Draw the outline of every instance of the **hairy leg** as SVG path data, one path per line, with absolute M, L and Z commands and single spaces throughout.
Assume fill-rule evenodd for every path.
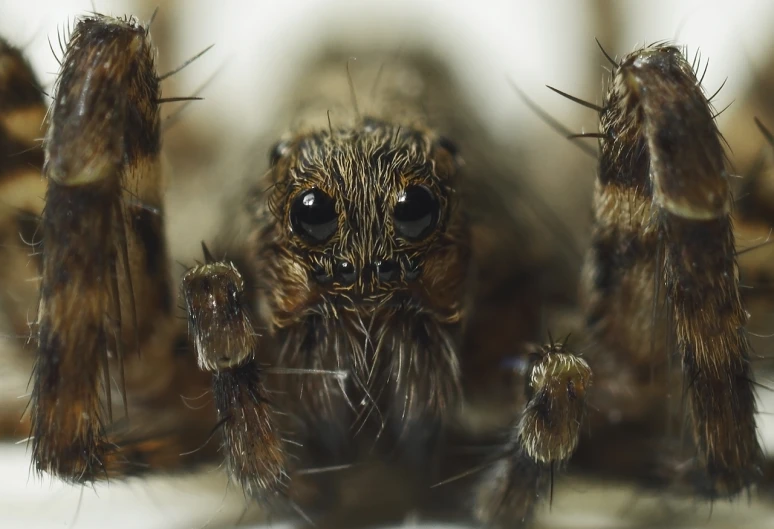
M 586 411 L 586 393 L 592 382 L 591 370 L 586 362 L 566 348 L 566 343 L 551 343 L 541 347 L 535 347 L 530 355 L 526 372 L 526 406 L 511 431 L 504 453 L 479 482 L 475 495 L 474 511 L 477 519 L 493 527 L 512 528 L 529 524 L 536 506 L 548 493 L 554 470 L 570 459 L 577 446 Z
M 0 39 L 0 152 L 0 286 L 0 337 L 0 429 L 0 433 L 21 437 L 26 436 L 30 426 L 20 423 L 26 402 L 19 398 L 25 393 L 33 358 L 32 349 L 29 345 L 30 323 L 34 318 L 38 296 L 38 285 L 40 264 L 38 227 L 45 191 L 45 183 L 41 176 L 43 161 L 41 137 L 44 133 L 42 124 L 46 110 L 42 89 L 21 52 Z
M 206 264 L 192 268 L 184 276 L 182 289 L 188 313 L 189 335 L 194 344 L 201 369 L 212 373 L 213 393 L 219 418 L 223 431 L 223 448 L 231 475 L 242 487 L 248 496 L 264 501 L 287 493 L 289 457 L 278 429 L 277 418 L 263 385 L 261 368 L 256 357 L 259 340 L 250 315 L 249 298 L 246 294 L 242 277 L 233 264 L 226 262 L 214 262 L 205 246 Z
M 735 245 L 730 215 L 731 195 L 720 137 L 711 110 L 693 70 L 677 48 L 656 45 L 626 56 L 615 68 L 601 114 L 601 160 L 595 200 L 595 228 L 585 276 L 587 324 L 591 334 L 612 357 L 610 379 L 616 378 L 615 364 L 637 368 L 633 387 L 625 389 L 633 396 L 652 394 L 653 380 L 661 380 L 667 391 L 675 385 L 668 369 L 672 350 L 676 350 L 682 362 L 682 391 L 693 428 L 696 488 L 710 497 L 736 494 L 756 480 L 761 455 L 755 431 L 755 410 L 749 346 L 745 331 L 746 317 L 739 290 Z
M 35 468 L 78 483 L 133 472 L 147 465 L 133 465 L 132 454 L 143 462 L 175 461 L 181 447 L 201 434 L 195 413 L 183 409 L 179 391 L 196 384 L 196 377 L 185 379 L 187 361 L 173 355 L 178 332 L 174 317 L 163 218 L 159 115 L 160 91 L 148 29 L 132 20 L 96 16 L 79 20 L 67 45 L 50 115 L 50 125 L 45 143 L 47 191 L 40 229 L 43 247 L 43 268 L 38 317 L 38 353 L 33 377 L 32 414 L 32 449 Z M 113 423 L 112 379 L 116 381 L 124 400 L 124 411 L 134 411 L 128 427 L 117 428 Z M 179 410 L 175 429 L 155 421 L 164 415 L 164 402 Z M 167 434 L 157 437 L 146 433 L 154 425 L 170 428 Z

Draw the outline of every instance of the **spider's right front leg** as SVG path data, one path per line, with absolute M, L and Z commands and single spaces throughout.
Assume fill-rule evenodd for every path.
M 32 356 L 28 347 L 29 321 L 33 318 L 38 297 L 39 256 L 37 241 L 38 220 L 42 210 L 45 184 L 41 176 L 43 153 L 39 140 L 46 111 L 42 90 L 23 54 L 0 38 L 0 283 L 0 348 L 0 435 L 26 436 L 29 429 L 25 421 L 20 422 L 25 403 L 17 397 L 26 392 L 26 386 L 32 366 Z M 7 334 L 18 336 L 18 341 L 10 340 Z
M 160 92 L 148 30 L 132 20 L 97 16 L 78 21 L 67 46 L 50 114 L 50 125 L 45 143 L 47 191 L 41 226 L 44 255 L 38 319 L 38 350 L 31 403 L 32 449 L 35 468 L 75 482 L 89 481 L 127 472 L 125 455 L 115 448 L 122 440 L 109 434 L 107 426 L 112 417 L 111 378 L 116 378 L 124 395 L 127 386 L 142 392 L 141 399 L 157 398 L 169 386 L 176 367 L 171 363 L 175 326 L 163 221 L 159 112 Z M 149 467 L 157 462 L 141 454 Z M 111 365 L 118 370 L 111 377 Z

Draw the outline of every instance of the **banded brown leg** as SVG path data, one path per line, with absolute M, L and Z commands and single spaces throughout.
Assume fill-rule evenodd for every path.
M 626 56 L 615 68 L 600 116 L 601 158 L 595 197 L 595 225 L 585 275 L 587 325 L 593 337 L 621 364 L 639 368 L 637 386 L 629 389 L 636 397 L 639 388 L 647 388 L 653 372 L 668 377 L 668 360 L 674 348 L 682 359 L 683 393 L 690 414 L 696 451 L 696 476 L 700 492 L 710 497 L 734 495 L 753 483 L 758 476 L 761 452 L 755 432 L 755 407 L 749 345 L 745 331 L 747 317 L 740 297 L 734 235 L 730 213 L 732 200 L 721 140 L 709 103 L 691 67 L 677 47 L 653 46 Z
M 95 16 L 79 20 L 68 42 L 50 114 L 50 125 L 45 143 L 47 191 L 41 229 L 44 252 L 38 319 L 39 340 L 31 406 L 34 468 L 74 481 L 89 481 L 124 471 L 125 459 L 115 448 L 122 440 L 108 437 L 107 426 L 112 417 L 110 357 L 114 360 L 122 393 L 136 386 L 142 398 L 164 391 L 175 371 L 172 356 L 175 328 L 163 220 L 159 114 L 160 92 L 148 30 L 133 20 Z M 141 351 L 141 358 L 127 353 Z
M 41 175 L 43 160 L 41 138 L 44 133 L 43 122 L 46 109 L 42 90 L 30 67 L 19 50 L 0 39 L 0 286 L 0 313 L 5 318 L 0 323 L 0 431 L 22 438 L 29 429 L 19 425 L 25 403 L 20 397 L 27 391 L 26 386 L 32 366 L 32 355 L 24 346 L 29 340 L 31 323 L 34 319 L 38 297 L 38 284 L 40 263 L 37 231 L 45 193 L 45 183 Z

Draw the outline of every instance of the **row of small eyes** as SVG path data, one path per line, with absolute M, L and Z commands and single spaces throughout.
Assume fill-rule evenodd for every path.
M 309 244 L 320 245 L 329 240 L 337 230 L 339 217 L 336 207 L 336 201 L 329 195 L 317 187 L 302 191 L 293 199 L 290 210 L 290 222 L 293 233 Z M 427 238 L 438 223 L 440 206 L 437 198 L 430 189 L 422 185 L 410 185 L 398 193 L 396 204 L 392 212 L 394 228 L 398 236 L 411 241 L 417 241 Z

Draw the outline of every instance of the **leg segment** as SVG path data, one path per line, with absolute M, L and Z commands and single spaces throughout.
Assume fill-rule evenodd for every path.
M 31 355 L 23 347 L 27 342 L 38 299 L 39 259 L 38 228 L 45 190 L 45 183 L 41 176 L 43 153 L 40 138 L 44 133 L 42 127 L 46 109 L 41 88 L 21 52 L 0 39 L 0 286 L 0 377 L 0 435 L 8 433 L 17 437 L 25 437 L 29 428 L 19 425 L 25 403 L 18 397 L 27 391 L 26 386 L 32 366 Z
M 601 160 L 595 200 L 595 228 L 585 276 L 587 323 L 593 337 L 623 365 L 635 366 L 641 388 L 656 375 L 669 377 L 667 360 L 672 342 L 682 358 L 684 394 L 691 415 L 698 465 L 703 476 L 701 490 L 710 496 L 735 494 L 751 484 L 757 475 L 761 455 L 755 431 L 753 383 L 749 362 L 749 345 L 745 333 L 746 315 L 740 298 L 734 239 L 730 217 L 731 195 L 720 139 L 709 105 L 692 70 L 677 48 L 657 45 L 626 56 L 615 70 L 601 115 Z
M 38 323 L 39 342 L 31 407 L 33 428 L 32 442 L 35 467 L 68 480 L 85 481 L 101 478 L 123 459 L 108 441 L 106 426 L 112 417 L 110 358 L 115 359 L 122 391 L 141 384 L 143 400 L 166 389 L 175 370 L 171 358 L 174 323 L 161 205 L 162 184 L 159 169 L 160 136 L 158 107 L 160 100 L 159 81 L 154 68 L 154 52 L 146 29 L 132 20 L 98 16 L 79 20 L 68 43 L 50 115 L 50 126 L 45 144 L 47 189 L 41 228 L 44 252 Z M 130 361 L 125 374 L 124 359 L 128 348 L 144 352 L 141 361 Z
M 568 460 L 579 442 L 581 425 L 586 414 L 585 397 L 592 380 L 592 373 L 587 363 L 566 349 L 565 344 L 552 344 L 536 349 L 530 356 L 530 365 L 526 372 L 527 404 L 513 432 L 504 457 L 489 470 L 476 491 L 475 514 L 479 520 L 495 527 L 512 528 L 529 523 L 535 506 L 542 495 L 547 493 L 553 469 Z
M 188 311 L 189 334 L 195 346 L 200 368 L 213 373 L 213 391 L 220 422 L 223 428 L 223 449 L 226 454 L 230 472 L 249 496 L 265 500 L 286 491 L 288 455 L 278 431 L 277 420 L 262 383 L 260 370 L 255 355 L 259 343 L 250 316 L 242 278 L 232 263 L 213 262 L 205 247 L 206 264 L 192 268 L 184 275 L 182 291 Z
M 34 280 L 38 274 L 38 264 L 33 256 L 35 233 L 43 206 L 45 184 L 40 174 L 43 163 L 43 151 L 41 146 L 42 126 L 46 110 L 40 86 L 20 52 L 0 39 L 0 148 L 0 253 L 0 259 L 3 264 L 0 274 L 3 287 L 0 291 L 0 308 L 9 320 L 9 327 L 18 334 L 26 334 L 29 330 L 29 322 L 35 308 L 34 303 L 37 299 L 37 285 Z

